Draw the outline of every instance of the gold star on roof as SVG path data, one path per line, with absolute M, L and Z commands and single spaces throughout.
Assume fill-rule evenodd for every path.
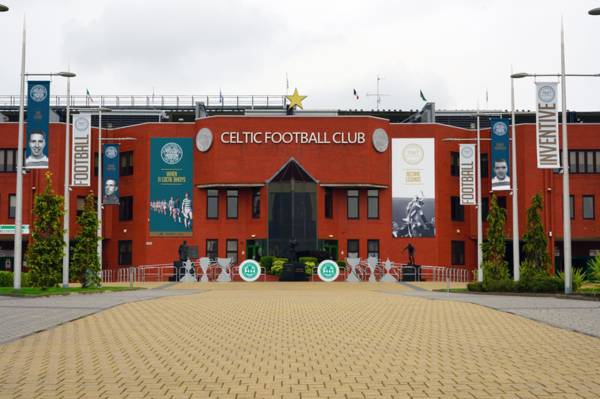
M 292 109 L 293 107 L 297 105 L 300 109 L 303 109 L 302 101 L 308 96 L 300 96 L 296 87 L 292 95 L 288 95 L 285 97 L 289 100 L 288 109 Z

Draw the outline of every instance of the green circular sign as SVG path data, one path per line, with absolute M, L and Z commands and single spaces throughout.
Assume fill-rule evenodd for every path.
M 329 282 L 335 281 L 339 275 L 339 267 L 337 263 L 331 260 L 323 260 L 318 266 L 317 272 L 319 277 L 322 281 Z
M 240 276 L 244 281 L 249 282 L 253 282 L 257 280 L 260 276 L 261 272 L 260 264 L 254 260 L 250 259 L 247 259 L 240 264 L 239 268 L 239 272 Z

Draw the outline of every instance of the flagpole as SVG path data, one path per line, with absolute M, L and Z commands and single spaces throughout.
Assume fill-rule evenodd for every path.
M 23 24 L 22 41 L 21 64 L 20 98 L 19 109 L 19 116 L 17 153 L 16 184 L 15 228 L 14 247 L 14 274 L 13 289 L 21 289 L 22 250 L 22 230 L 23 186 L 23 147 L 24 125 L 24 106 L 26 51 L 26 21 L 24 16 Z

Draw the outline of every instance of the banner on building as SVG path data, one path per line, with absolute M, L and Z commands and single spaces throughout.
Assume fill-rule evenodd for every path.
M 435 237 L 435 143 L 433 138 L 398 138 L 392 140 L 392 231 L 393 237 Z
M 490 118 L 491 136 L 492 160 L 492 190 L 497 191 L 510 190 L 511 186 L 510 178 L 509 159 L 509 119 L 503 118 Z
M 86 187 L 91 185 L 91 114 L 87 113 L 83 113 L 74 115 L 73 122 L 72 153 L 72 158 L 71 177 L 72 175 L 71 186 Z
M 103 191 L 102 202 L 106 205 L 119 205 L 119 155 L 120 151 L 119 144 L 104 144 L 103 147 L 102 171 L 103 185 Z
M 476 196 L 476 144 L 460 144 L 459 154 L 460 202 L 461 205 L 477 205 Z
M 559 147 L 558 120 L 557 95 L 557 82 L 536 82 L 536 133 L 537 155 L 537 164 L 538 168 L 551 169 L 560 168 Z
M 150 145 L 150 213 L 149 217 L 150 223 L 150 234 L 156 236 L 191 236 L 193 223 L 193 142 L 191 138 L 152 138 Z
M 50 86 L 50 81 L 28 81 L 27 123 L 27 143 L 25 157 L 24 167 L 30 169 L 37 169 L 48 168 L 48 150 L 49 114 L 50 110 L 49 106 Z

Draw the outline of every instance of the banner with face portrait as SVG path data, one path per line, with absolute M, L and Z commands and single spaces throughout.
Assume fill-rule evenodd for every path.
M 460 205 L 477 205 L 476 196 L 476 144 L 460 144 L 459 157 L 460 198 Z
M 71 177 L 72 175 L 71 186 L 84 187 L 90 186 L 91 182 L 91 114 L 87 113 L 73 115 L 73 122 L 72 153 Z
M 557 97 L 557 82 L 536 82 L 536 133 L 537 155 L 537 167 L 551 169 L 560 168 L 559 147 L 558 120 Z
M 492 190 L 497 191 L 510 190 L 511 186 L 510 178 L 509 157 L 509 119 L 503 118 L 490 118 L 491 136 L 492 160 Z
M 119 144 L 104 144 L 103 147 L 102 172 L 103 188 L 102 203 L 106 205 L 119 205 L 119 160 L 120 148 Z
M 156 236 L 191 236 L 193 223 L 193 142 L 191 138 L 152 138 L 150 144 L 150 213 L 149 217 L 150 225 L 150 234 Z
M 435 237 L 435 142 L 433 138 L 393 138 L 392 143 L 392 237 Z
M 48 143 L 49 121 L 49 111 L 50 81 L 28 81 L 27 123 L 27 143 L 25 155 L 24 167 L 28 169 L 41 169 L 48 168 Z

